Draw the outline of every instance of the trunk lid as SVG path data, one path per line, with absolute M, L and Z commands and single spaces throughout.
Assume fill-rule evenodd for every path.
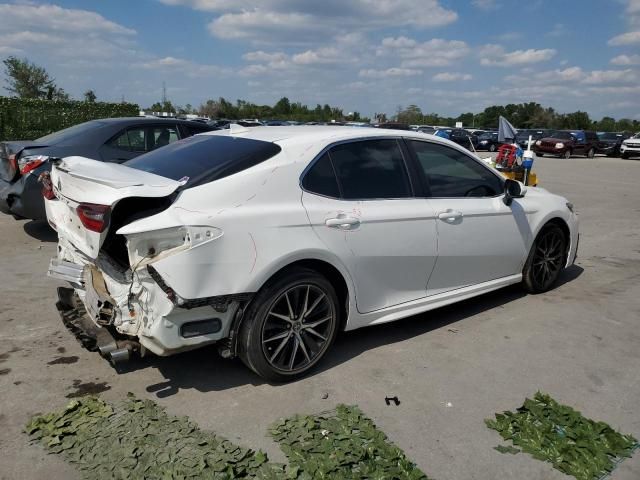
M 133 197 L 147 199 L 167 197 L 176 191 L 183 183 L 174 180 L 118 164 L 98 161 L 80 157 L 69 157 L 54 162 L 51 173 L 51 181 L 57 200 L 45 200 L 48 220 L 57 231 L 60 239 L 64 238 L 80 251 L 91 258 L 96 258 L 109 231 L 110 215 L 117 203 L 124 199 Z M 87 204 L 92 207 L 108 207 L 105 212 L 106 227 L 101 231 L 94 231 L 88 228 L 81 219 L 78 207 L 84 208 Z
M 48 145 L 39 144 L 33 141 L 6 141 L 4 142 L 0 142 L 0 178 L 8 182 L 12 182 L 19 177 L 19 173 L 17 164 L 17 160 L 21 153 L 25 148 L 32 149 L 46 148 Z

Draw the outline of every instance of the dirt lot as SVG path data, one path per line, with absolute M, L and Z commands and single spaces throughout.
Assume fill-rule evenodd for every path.
M 58 457 L 46 454 L 41 447 L 30 445 L 21 430 L 31 415 L 63 406 L 74 393 L 102 391 L 105 399 L 119 399 L 130 391 L 143 398 L 152 398 L 174 415 L 188 415 L 204 429 L 210 429 L 248 447 L 265 449 L 274 460 L 285 459 L 274 442 L 266 436 L 266 428 L 279 417 L 327 410 L 338 403 L 357 404 L 430 476 L 439 479 L 556 479 L 569 478 L 525 454 L 503 455 L 493 449 L 501 439 L 482 422 L 495 412 L 518 407 L 539 389 L 591 416 L 640 439 L 640 161 L 600 158 L 592 159 L 539 159 L 535 165 L 544 187 L 568 197 L 580 213 L 581 237 L 578 265 L 565 272 L 560 287 L 544 295 L 526 296 L 514 287 L 424 315 L 343 335 L 318 372 L 301 381 L 286 385 L 266 385 L 239 362 L 221 360 L 212 348 L 167 359 L 149 359 L 127 374 L 117 374 L 103 359 L 82 349 L 60 323 L 54 304 L 56 283 L 45 276 L 48 259 L 55 254 L 55 237 L 44 225 L 0 216 L 0 279 L 0 476 L 4 479 L 79 478 L 78 473 Z M 612 479 L 640 479 L 640 452 L 620 466 Z M 384 397 L 399 396 L 400 406 L 386 406 Z

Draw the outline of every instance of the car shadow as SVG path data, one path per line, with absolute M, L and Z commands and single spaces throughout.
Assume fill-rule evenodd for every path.
M 386 324 L 368 327 L 340 334 L 325 358 L 318 367 L 311 372 L 310 376 L 317 375 L 345 362 L 352 360 L 364 352 L 386 345 L 399 343 L 444 327 L 462 322 L 467 318 L 523 298 L 527 295 L 517 284 L 497 291 L 424 313 Z M 193 389 L 202 392 L 220 391 L 248 384 L 256 386 L 268 383 L 249 370 L 240 360 L 225 360 L 218 355 L 215 347 L 207 347 L 172 357 L 161 358 L 153 356 L 133 362 L 127 371 L 150 368 L 157 369 L 165 380 L 148 386 L 146 390 L 160 398 L 176 395 L 180 390 Z M 579 277 L 584 270 L 580 267 L 575 265 L 563 271 L 558 283 L 558 287 Z M 277 387 L 278 383 L 271 383 Z
M 39 241 L 46 242 L 57 242 L 58 239 L 57 234 L 49 225 L 46 220 L 30 220 L 23 224 L 23 229 L 25 233 Z

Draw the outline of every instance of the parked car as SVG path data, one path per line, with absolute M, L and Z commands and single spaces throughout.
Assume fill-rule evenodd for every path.
M 454 142 L 463 147 L 470 150 L 473 148 L 473 141 L 474 139 L 472 134 L 466 130 L 461 128 L 453 128 L 449 133 L 449 139 Z
M 620 155 L 620 149 L 624 140 L 629 139 L 633 134 L 626 132 L 602 132 L 598 134 L 599 139 L 596 150 L 596 153 L 606 154 L 606 155 L 611 157 Z
M 534 151 L 538 156 L 543 156 L 547 154 L 559 156 L 560 157 L 569 158 L 573 155 L 584 155 L 589 158 L 593 158 L 595 154 L 598 142 L 597 134 L 593 131 L 577 130 L 566 131 L 556 130 L 549 135 L 535 142 Z
M 620 150 L 621 156 L 623 159 L 627 159 L 633 156 L 640 156 L 640 133 L 636 133 L 633 137 L 623 141 Z
M 492 152 L 497 151 L 500 146 L 505 143 L 498 140 L 498 132 L 486 132 L 479 135 L 477 143 L 475 146 L 476 150 L 486 150 Z
M 50 177 L 51 199 L 46 202 L 48 218 L 58 231 L 59 243 L 48 274 L 69 283 L 70 288 L 59 290 L 59 307 L 68 319 L 78 306 L 88 314 L 79 321 L 102 332 L 97 341 L 115 345 L 102 351 L 116 362 L 139 349 L 164 356 L 216 342 L 225 358 L 239 356 L 250 369 L 272 381 L 286 381 L 307 373 L 325 355 L 339 331 L 392 321 L 456 302 L 512 284 L 521 283 L 528 292 L 544 292 L 553 286 L 563 268 L 573 263 L 578 245 L 578 219 L 565 198 L 506 179 L 470 152 L 451 141 L 416 132 L 380 129 L 300 126 L 253 129 L 239 133 L 219 131 L 193 137 L 119 165 L 74 157 L 56 161 Z
M 46 218 L 41 190 L 42 186 L 37 179 L 41 174 L 50 170 L 49 159 L 58 157 L 79 156 L 107 162 L 121 163 L 180 139 L 199 133 L 210 131 L 209 127 L 197 122 L 146 117 L 92 120 L 51 134 L 32 141 L 8 141 L 0 143 L 0 211 L 19 217 L 39 220 Z
M 538 139 L 539 140 L 545 137 L 552 133 L 552 130 L 538 129 L 522 129 L 517 131 L 516 138 L 516 143 L 525 151 L 528 147 L 529 136 L 533 137 L 532 138 L 532 149 Z

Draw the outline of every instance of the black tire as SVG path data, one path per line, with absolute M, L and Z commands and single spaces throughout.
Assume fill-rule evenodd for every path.
M 621 156 L 622 159 L 629 159 L 629 154 L 625 152 L 626 153 L 622 153 Z
M 595 149 L 591 148 L 587 153 L 586 156 L 591 159 L 595 157 Z
M 489 147 L 489 151 L 491 152 L 495 152 L 496 151 L 496 147 L 495 144 L 491 144 Z
M 534 294 L 546 292 L 552 288 L 557 281 L 562 270 L 566 262 L 567 248 L 567 239 L 565 233 L 557 224 L 552 223 L 544 226 L 538 234 L 535 240 L 523 269 L 523 285 L 526 291 Z
M 302 377 L 315 367 L 325 354 L 335 339 L 341 320 L 341 313 L 338 297 L 332 284 L 323 276 L 313 270 L 302 268 L 295 268 L 271 281 L 257 293 L 247 310 L 239 332 L 239 356 L 245 364 L 257 374 L 269 381 L 284 382 Z
M 544 157 L 544 153 L 542 152 L 540 152 L 535 154 L 539 157 Z
M 570 159 L 572 154 L 571 150 L 566 150 L 562 156 L 562 157 L 566 159 Z

